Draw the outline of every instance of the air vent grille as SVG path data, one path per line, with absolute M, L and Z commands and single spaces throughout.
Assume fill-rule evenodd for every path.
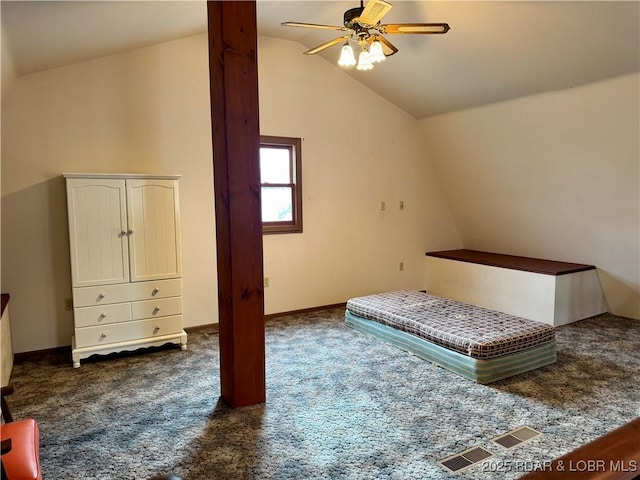
M 529 441 L 543 434 L 527 426 L 524 426 L 494 438 L 492 441 L 497 444 L 506 449 L 510 449 Z
M 480 462 L 494 456 L 494 454 L 487 450 L 481 447 L 472 447 L 472 448 L 446 458 L 436 461 L 439 465 L 453 473 L 457 473 L 467 469 Z

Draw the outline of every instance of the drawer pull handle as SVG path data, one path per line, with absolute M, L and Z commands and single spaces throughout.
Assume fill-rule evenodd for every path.
M 106 318 L 107 315 L 105 313 L 101 313 L 99 317 L 99 320 L 101 320 L 105 318 Z
M 132 235 L 134 233 L 133 230 L 130 229 L 126 231 L 127 235 Z
M 151 294 L 154 296 L 158 294 L 159 293 L 159 289 L 158 288 L 154 288 Z
M 161 327 L 156 326 L 154 329 L 153 333 L 155 334 L 159 332 L 160 328 Z
M 98 298 L 97 296 L 98 301 L 103 299 L 106 296 L 102 293 L 99 293 Z
M 107 334 L 106 336 L 106 333 L 102 333 L 100 336 L 100 339 L 102 339 L 106 338 Z
M 160 307 L 158 306 L 156 306 L 153 310 L 152 314 L 153 313 L 155 315 L 160 311 Z

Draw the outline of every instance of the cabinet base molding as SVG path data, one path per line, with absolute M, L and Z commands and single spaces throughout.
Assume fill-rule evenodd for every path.
M 73 368 L 80 368 L 80 361 L 96 354 L 101 355 L 126 351 L 133 351 L 141 348 L 162 346 L 168 343 L 180 344 L 182 350 L 187 350 L 187 333 L 183 330 L 178 333 L 170 334 L 149 338 L 119 342 L 105 345 L 77 348 L 76 343 L 75 336 L 72 337 L 72 350 Z

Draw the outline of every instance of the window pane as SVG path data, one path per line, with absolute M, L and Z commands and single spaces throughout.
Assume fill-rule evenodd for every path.
M 261 183 L 291 183 L 290 164 L 290 150 L 286 148 L 267 147 L 263 146 L 260 149 L 260 161 Z
M 283 222 L 287 221 L 290 222 L 293 220 L 292 197 L 292 191 L 291 187 L 262 187 L 262 222 Z

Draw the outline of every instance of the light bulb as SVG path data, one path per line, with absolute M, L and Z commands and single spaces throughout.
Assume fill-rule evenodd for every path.
M 356 69 L 362 71 L 370 70 L 373 69 L 373 64 L 370 59 L 370 54 L 364 47 L 359 55 L 358 62 Z
M 373 63 L 378 63 L 384 61 L 386 58 L 383 51 L 382 45 L 379 40 L 374 40 L 370 47 L 370 61 Z
M 356 61 L 352 47 L 346 42 L 342 49 L 341 54 L 338 63 L 339 66 L 346 67 L 350 67 L 356 65 Z

